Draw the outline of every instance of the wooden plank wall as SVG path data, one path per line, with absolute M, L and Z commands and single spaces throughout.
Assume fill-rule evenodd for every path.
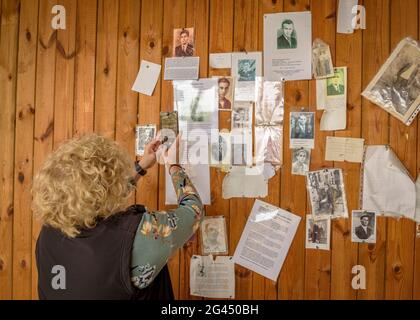
M 32 217 L 30 189 L 33 177 L 47 156 L 63 142 L 71 137 L 91 132 L 97 132 L 116 140 L 134 157 L 134 129 L 136 124 L 158 123 L 160 111 L 173 110 L 172 83 L 160 79 L 152 97 L 135 94 L 131 89 L 141 59 L 163 64 L 165 58 L 172 55 L 172 28 L 195 27 L 196 52 L 200 57 L 200 76 L 229 75 L 229 70 L 214 70 L 208 66 L 208 52 L 259 51 L 263 49 L 263 13 L 312 10 L 313 39 L 321 38 L 330 45 L 335 66 L 348 66 L 348 114 L 347 129 L 339 132 L 316 132 L 316 149 L 312 151 L 311 170 L 329 167 L 343 168 L 349 209 L 357 209 L 358 202 L 359 165 L 325 162 L 325 136 L 364 137 L 367 144 L 390 144 L 415 178 L 420 167 L 420 127 L 417 120 L 408 128 L 360 96 L 360 92 L 369 82 L 400 39 L 406 36 L 418 38 L 420 27 L 418 20 L 420 0 L 360 0 L 367 12 L 367 29 L 350 35 L 336 34 L 336 0 L 19 0 L 0 0 L 0 299 L 37 299 L 37 273 L 33 250 L 41 225 Z M 284 166 L 269 183 L 269 194 L 264 200 L 301 216 L 302 221 L 277 282 L 270 281 L 242 267 L 236 266 L 236 299 L 420 299 L 420 239 L 415 239 L 415 224 L 407 219 L 379 218 L 377 243 L 369 245 L 351 243 L 350 221 L 343 219 L 332 223 L 331 251 L 305 250 L 305 217 L 309 210 L 304 177 L 292 176 L 288 134 L 289 112 L 302 109 L 315 111 L 316 94 L 314 81 L 296 81 L 286 83 L 284 141 Z M 229 253 L 233 254 L 255 199 L 223 200 L 221 189 L 224 173 L 211 168 L 211 191 L 212 205 L 205 208 L 208 215 L 225 215 L 229 234 Z M 201 253 L 197 237 L 170 259 L 169 264 L 176 298 L 198 299 L 189 295 L 189 260 L 192 255 Z M 142 203 L 153 209 L 164 209 L 164 170 L 156 167 L 141 181 L 132 202 Z M 352 268 L 356 263 L 366 267 L 367 290 L 353 290 L 351 286 Z M 52 7 L 55 3 L 66 7 L 66 30 L 51 30 Z M 219 112 L 220 128 L 230 129 L 230 112 Z M 317 112 L 318 122 L 322 113 Z

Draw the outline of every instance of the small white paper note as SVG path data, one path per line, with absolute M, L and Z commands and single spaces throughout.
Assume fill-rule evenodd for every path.
M 218 256 L 213 262 L 213 256 L 203 256 L 193 255 L 191 259 L 190 268 L 190 295 L 212 298 L 226 298 L 233 299 L 235 295 L 235 276 L 233 259 L 229 256 Z
M 199 77 L 199 57 L 182 57 L 178 58 L 177 57 L 173 58 L 165 58 L 165 65 L 164 80 L 197 80 Z
M 146 95 L 150 96 L 152 95 L 159 77 L 161 69 L 161 64 L 156 64 L 142 59 L 139 72 L 133 85 L 132 90 Z
M 301 217 L 279 208 L 259 200 L 256 200 L 246 225 L 236 249 L 233 259 L 236 264 L 238 264 L 274 281 L 277 281 L 278 276 L 296 232 L 298 226 L 300 222 Z
M 326 139 L 326 148 L 325 161 L 345 161 L 358 163 L 362 163 L 363 159 L 364 147 L 364 139 L 356 138 L 334 137 L 328 136 Z
M 209 56 L 209 63 L 211 68 L 218 69 L 226 69 L 231 68 L 232 53 L 211 53 Z

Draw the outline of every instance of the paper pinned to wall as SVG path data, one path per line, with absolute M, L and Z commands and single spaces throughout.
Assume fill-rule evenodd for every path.
M 347 34 L 351 34 L 355 32 L 352 26 L 353 13 L 352 12 L 353 7 L 358 5 L 358 0 L 339 0 L 337 19 L 337 33 Z
M 364 139 L 356 138 L 335 137 L 328 136 L 326 139 L 326 146 L 325 161 L 345 161 L 358 163 L 362 163 L 363 159 L 364 147 Z
M 301 217 L 279 208 L 259 200 L 256 200 L 238 244 L 233 257 L 234 262 L 257 273 L 274 281 L 277 281 L 278 276 L 296 232 L 301 219 Z
M 199 57 L 184 57 L 180 58 L 176 57 L 174 58 L 166 58 L 165 61 L 164 80 L 195 80 L 199 78 Z
M 232 53 L 212 53 L 210 54 L 209 55 L 209 64 L 211 68 L 216 69 L 227 69 L 231 68 L 232 57 Z
M 212 298 L 224 298 L 233 299 L 235 296 L 235 278 L 234 263 L 232 257 L 228 256 L 218 256 L 214 261 L 212 255 L 204 256 L 192 255 L 190 263 L 190 295 Z
M 365 152 L 362 175 L 361 206 L 363 210 L 371 211 L 375 211 L 382 214 L 386 213 L 396 216 L 404 216 L 411 219 L 415 219 L 416 205 L 416 187 L 407 170 L 389 146 L 381 145 L 377 146 L 368 146 Z
M 152 95 L 160 75 L 161 68 L 161 64 L 156 64 L 142 59 L 139 72 L 133 85 L 132 90 L 146 95 L 150 96 Z
M 222 193 L 224 199 L 228 199 L 236 197 L 243 198 L 247 198 L 266 197 L 268 194 L 268 181 L 265 177 L 264 167 L 262 166 L 249 168 L 244 166 L 233 166 L 228 174 L 224 178 L 222 185 Z
M 255 101 L 255 92 L 256 78 L 262 76 L 262 52 L 237 52 L 232 54 L 232 68 L 231 75 L 235 77 L 235 88 L 234 101 Z

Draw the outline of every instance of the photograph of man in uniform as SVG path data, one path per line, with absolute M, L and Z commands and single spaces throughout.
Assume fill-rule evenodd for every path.
M 293 21 L 289 19 L 287 19 L 282 22 L 281 28 L 277 30 L 277 49 L 293 49 L 297 48 L 297 42 L 296 33 Z
M 182 29 L 175 29 L 174 32 L 174 56 L 177 57 L 186 57 L 193 56 L 194 54 L 194 49 L 192 35 L 190 38 L 190 32 L 192 33 L 193 32 L 193 28 L 184 28 Z

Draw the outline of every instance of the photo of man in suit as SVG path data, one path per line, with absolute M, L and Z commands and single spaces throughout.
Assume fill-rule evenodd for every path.
M 313 139 L 313 133 L 314 135 L 312 124 L 308 117 L 305 113 L 301 113 L 297 115 L 297 120 L 293 117 L 291 117 L 291 139 Z
M 366 240 L 370 238 L 374 233 L 374 229 L 369 225 L 370 221 L 370 216 L 367 214 L 365 214 L 360 217 L 360 224 L 359 226 L 355 228 L 355 234 L 358 238 L 362 240 Z
M 293 21 L 289 19 L 287 19 L 282 22 L 281 28 L 277 30 L 277 49 L 293 49 L 297 48 L 297 42 L 296 33 Z
M 343 80 L 343 75 L 341 72 L 337 72 L 335 69 L 334 73 L 335 73 L 334 77 L 330 78 L 327 79 L 327 96 L 331 96 L 342 95 L 345 93 L 344 81 Z
M 174 56 L 177 57 L 186 57 L 193 56 L 194 52 L 194 47 L 192 44 L 193 42 L 191 38 L 190 40 L 190 31 L 184 28 L 179 31 L 179 29 L 175 29 L 174 32 L 174 45 L 175 49 Z M 175 35 L 179 32 L 179 38 Z M 179 46 L 175 44 L 180 43 Z
M 227 98 L 232 94 L 229 94 L 231 83 L 226 77 L 223 77 L 218 79 L 218 83 L 219 103 L 219 109 L 224 110 L 230 110 L 231 108 L 231 101 Z

